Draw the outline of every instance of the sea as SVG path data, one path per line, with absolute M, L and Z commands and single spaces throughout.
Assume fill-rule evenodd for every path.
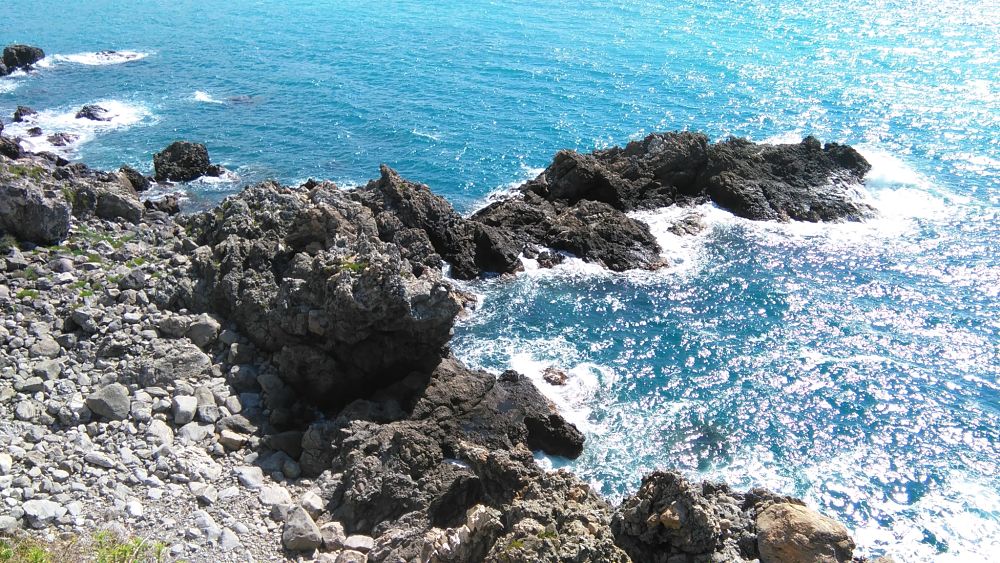
M 590 150 L 622 144 L 655 131 L 697 129 L 718 140 L 737 135 L 761 142 L 795 142 L 807 135 L 855 145 L 874 166 L 863 190 L 880 215 L 862 224 L 751 223 L 709 205 L 698 208 L 710 227 L 699 236 L 674 236 L 666 228 L 679 211 L 668 209 L 634 214 L 651 226 L 672 266 L 656 272 L 612 273 L 571 258 L 555 269 L 539 269 L 529 260 L 522 275 L 461 284 L 479 297 L 478 309 L 457 325 L 452 350 L 468 364 L 496 372 L 512 368 L 528 374 L 587 435 L 586 452 L 577 460 L 538 457 L 541 464 L 571 469 L 615 502 L 636 489 L 644 473 L 675 468 L 694 478 L 722 480 L 737 488 L 763 486 L 800 497 L 849 526 L 863 556 L 890 555 L 898 561 L 1000 561 L 1000 2 L 968 0 L 710 0 L 668 1 L 468 0 L 463 2 L 322 0 L 174 0 L 170 2 L 6 0 L 0 42 L 40 45 L 48 55 L 35 71 L 0 79 L 0 112 L 10 134 L 26 133 L 9 119 L 18 104 L 36 108 L 42 130 L 77 135 L 67 147 L 51 147 L 44 136 L 28 139 L 29 149 L 52 150 L 100 169 L 129 165 L 150 173 L 152 154 L 178 138 L 203 142 L 229 175 L 183 186 L 188 210 L 208 206 L 249 184 L 269 177 L 292 183 L 329 178 L 346 188 L 365 184 L 384 162 L 470 213 L 540 172 L 558 149 Z M 109 123 L 73 119 L 76 109 L 97 102 L 115 115 Z M 567 385 L 553 387 L 540 376 L 550 366 L 570 374 Z

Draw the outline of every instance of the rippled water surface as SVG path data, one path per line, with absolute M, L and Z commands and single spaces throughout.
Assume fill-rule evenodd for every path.
M 101 0 L 77 2 L 8 1 L 17 23 L 0 29 L 0 41 L 37 43 L 51 55 L 37 73 L 0 80 L 0 112 L 7 120 L 18 103 L 41 110 L 40 126 L 80 136 L 68 155 L 103 168 L 127 163 L 149 170 L 152 153 L 178 137 L 201 140 L 239 179 L 189 186 L 192 203 L 207 203 L 260 178 L 328 177 L 348 185 L 365 182 L 384 161 L 408 177 L 428 183 L 466 212 L 480 205 L 487 195 L 538 172 L 558 148 L 592 149 L 628 141 L 655 130 L 690 128 L 721 138 L 734 133 L 758 140 L 796 140 L 806 134 L 858 145 L 874 166 L 867 190 L 882 216 L 864 225 L 755 225 L 707 207 L 708 232 L 682 239 L 665 232 L 672 210 L 645 214 L 675 266 L 657 273 L 613 275 L 575 262 L 553 270 L 469 285 L 483 297 L 479 312 L 458 327 L 453 349 L 469 363 L 496 371 L 513 366 L 536 377 L 550 365 L 573 375 L 565 388 L 539 384 L 588 432 L 588 449 L 575 463 L 559 459 L 614 498 L 631 490 L 648 469 L 672 467 L 745 486 L 762 485 L 803 496 L 850 525 L 865 554 L 888 553 L 903 561 L 990 561 L 1000 553 L 1000 230 L 1000 3 L 967 1 L 590 2 L 414 2 L 132 2 Z M 80 123 L 72 113 L 92 101 L 111 107 L 116 117 L 108 124 Z M 129 52 L 119 56 L 97 55 L 106 48 Z

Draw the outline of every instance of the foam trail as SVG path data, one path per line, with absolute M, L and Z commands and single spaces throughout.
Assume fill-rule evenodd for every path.
M 440 134 L 435 134 L 418 130 L 413 128 L 410 133 L 418 137 L 424 138 L 435 141 L 440 141 L 441 138 Z
M 112 131 L 125 129 L 153 119 L 153 114 L 146 106 L 117 100 L 102 100 L 93 103 L 107 110 L 111 121 L 97 121 L 75 117 L 79 108 L 52 110 L 43 110 L 21 123 L 12 123 L 7 126 L 4 133 L 12 137 L 21 137 L 21 145 L 32 152 L 46 151 L 67 155 L 71 154 L 83 144 L 92 140 L 97 136 Z M 61 132 L 68 136 L 68 141 L 63 147 L 51 143 L 50 136 Z M 38 126 L 44 133 L 40 136 L 34 137 L 28 136 L 28 130 Z
M 117 50 L 105 50 L 107 51 L 90 52 L 86 52 L 64 55 L 55 55 L 51 57 L 46 57 L 43 61 L 52 61 L 43 63 L 38 66 L 48 67 L 55 63 L 65 62 L 90 66 L 101 66 L 121 64 L 140 60 L 148 57 L 150 53 L 127 50 L 115 51 Z
M 208 93 L 200 90 L 193 93 L 192 99 L 199 102 L 217 104 L 224 104 L 224 102 L 215 98 Z

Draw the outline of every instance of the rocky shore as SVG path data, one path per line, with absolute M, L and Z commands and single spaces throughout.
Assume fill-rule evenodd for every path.
M 869 167 L 852 148 L 809 140 L 793 145 L 763 146 L 735 140 L 712 145 L 698 133 L 665 133 L 619 148 L 586 155 L 562 151 L 540 177 L 467 219 L 442 198 L 384 166 L 378 179 L 350 192 L 327 182 L 255 185 L 199 215 L 173 215 L 139 200 L 136 171 L 100 172 L 52 155 L 25 153 L 14 140 L 0 137 L 0 310 L 0 533 L 84 533 L 107 527 L 168 542 L 170 558 L 192 561 L 311 560 L 330 562 L 383 561 L 635 561 L 640 562 L 765 561 L 852 561 L 854 544 L 845 528 L 792 499 L 761 490 L 739 492 L 665 472 L 648 475 L 637 492 L 615 507 L 568 471 L 544 471 L 534 460 L 532 451 L 573 458 L 581 453 L 586 440 L 526 378 L 510 370 L 499 375 L 468 369 L 447 350 L 453 322 L 472 302 L 442 272 L 464 279 L 518 271 L 522 255 L 541 256 L 554 265 L 566 251 L 616 270 L 664 265 L 648 227 L 624 214 L 631 210 L 710 200 L 742 216 L 776 220 L 857 220 L 872 211 L 849 193 Z M 207 172 L 208 156 L 173 150 L 157 161 L 157 176 L 190 179 L 189 164 Z M 677 228 L 697 228 L 696 218 Z

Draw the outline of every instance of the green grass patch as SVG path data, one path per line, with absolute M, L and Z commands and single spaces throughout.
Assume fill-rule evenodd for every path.
M 105 531 L 96 532 L 91 538 L 76 536 L 48 541 L 21 533 L 11 537 L 0 538 L 0 563 L 160 563 L 167 560 L 167 547 L 164 543 L 135 537 L 127 538 Z
M 8 166 L 8 172 L 15 176 L 23 178 L 29 178 L 37 181 L 41 179 L 45 172 L 44 168 L 37 166 L 30 166 L 13 164 Z
M 16 295 L 17 299 L 20 300 L 27 298 L 33 299 L 38 297 L 40 294 L 38 290 L 32 289 L 21 289 Z

